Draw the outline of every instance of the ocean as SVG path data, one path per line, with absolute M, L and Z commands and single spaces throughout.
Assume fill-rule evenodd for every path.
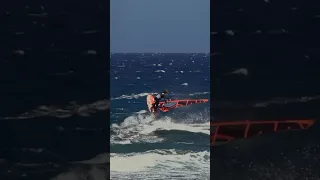
M 19 2 L 8 2 L 1 5 L 1 34 L 3 38 L 0 44 L 0 101 L 1 105 L 0 114 L 0 180 L 20 179 L 31 180 L 48 180 L 109 179 L 109 147 L 108 143 L 109 135 L 109 69 L 108 52 L 109 42 L 107 34 L 109 8 L 101 2 L 99 7 L 95 3 L 55 1 L 47 2 Z
M 211 103 L 213 120 L 225 121 L 248 120 L 272 120 L 313 119 L 318 122 L 310 129 L 302 131 L 289 131 L 270 134 L 243 140 L 233 141 L 223 146 L 211 148 L 211 178 L 217 180 L 253 180 L 257 179 L 266 180 L 295 180 L 320 179 L 319 169 L 320 155 L 319 107 L 320 103 L 319 98 L 320 87 L 317 78 L 320 74 L 319 67 L 319 41 L 320 37 L 318 32 L 320 27 L 318 13 L 318 1 L 310 1 L 306 4 L 295 1 L 253 1 L 211 1 L 211 23 L 212 83 Z
M 210 107 L 209 103 L 193 105 L 175 109 L 166 113 L 161 113 L 157 119 L 154 119 L 152 115 L 148 112 L 146 104 L 146 95 L 161 92 L 166 88 L 170 91 L 168 97 L 171 99 L 196 99 L 205 98 L 209 99 L 210 93 L 210 63 L 209 54 L 178 54 L 144 53 L 132 54 L 128 53 L 126 54 L 111 54 L 110 67 L 110 84 L 111 90 L 110 94 L 111 98 L 110 105 L 110 129 L 111 133 L 110 144 L 110 167 L 111 179 L 183 179 L 209 179 L 210 169 L 210 144 L 209 139 L 210 129 L 209 125 L 210 117 Z
M 73 72 L 64 71 L 60 72 L 41 73 L 34 69 L 33 73 L 39 75 L 36 77 L 20 70 L 21 75 L 15 75 L 15 80 L 8 83 L 9 84 L 2 83 L 1 94 L 6 96 L 2 100 L 3 106 L 0 119 L 1 136 L 0 159 L 1 168 L 0 177 L 2 179 L 82 179 L 81 176 L 88 176 L 95 171 L 100 172 L 100 177 L 108 177 L 109 161 L 108 144 L 102 142 L 107 142 L 109 136 L 108 117 L 109 102 L 107 92 L 109 87 L 101 82 L 100 78 L 107 75 L 107 69 L 101 71 L 96 68 L 90 68 L 91 73 L 89 76 L 87 71 L 83 72 L 73 66 Z M 14 78 L 7 74 L 6 79 Z M 97 79 L 94 83 L 89 79 Z M 97 89 L 90 88 L 95 86 Z
M 25 68 L 26 69 L 2 77 L 1 91 L 3 108 L 1 109 L 0 124 L 1 131 L 0 164 L 1 168 L 0 175 L 0 179 L 54 179 L 58 180 L 65 179 L 82 179 L 86 176 L 93 177 L 99 179 L 108 177 L 109 165 L 109 150 L 107 142 L 109 137 L 108 117 L 109 103 L 108 96 L 109 86 L 103 82 L 107 82 L 108 72 L 108 68 L 94 68 L 86 66 L 74 66 L 75 62 L 69 61 L 59 65 L 68 66 L 69 64 L 73 71 L 67 70 L 60 70 L 55 69 L 50 72 L 41 72 L 45 67 L 38 65 L 34 68 L 34 63 L 30 63 L 26 66 L 16 62 L 17 67 Z M 2 73 L 8 68 L 11 63 L 1 62 Z M 101 66 L 106 64 L 102 61 L 95 61 Z M 32 70 L 33 73 L 28 72 Z M 90 81 L 94 79 L 97 81 Z

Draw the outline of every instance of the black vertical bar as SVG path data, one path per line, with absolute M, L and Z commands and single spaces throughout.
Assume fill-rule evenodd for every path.
M 260 1 L 212 0 L 211 5 L 211 72 L 211 120 L 217 121 L 264 120 L 277 120 L 318 118 L 319 96 L 320 87 L 316 77 L 320 76 L 319 49 L 319 37 L 320 23 L 318 14 L 319 2 L 315 1 L 274 1 L 270 0 Z M 266 177 L 267 173 L 256 169 L 268 169 L 270 173 L 283 172 L 285 163 L 281 158 L 291 156 L 290 161 L 303 162 L 301 153 L 295 153 L 298 147 L 307 147 L 311 146 L 306 141 L 320 144 L 319 140 L 313 138 L 310 133 L 319 137 L 319 133 L 310 131 L 304 134 L 299 132 L 293 133 L 275 133 L 267 136 L 229 143 L 223 146 L 211 148 L 211 178 L 216 180 L 249 179 L 277 179 L 277 176 Z M 299 168 L 306 168 L 300 163 L 293 163 L 292 167 L 300 167 L 286 171 L 289 175 L 297 172 Z M 301 172 L 296 178 L 301 179 L 308 178 L 307 173 Z M 315 167 L 310 172 L 317 177 Z M 286 152 L 284 156 L 279 157 L 280 152 Z M 267 160 L 272 167 L 263 163 Z M 311 163 L 317 163 L 310 158 Z M 319 155 L 315 151 L 313 155 Z
M 107 154 L 109 150 L 109 110 L 108 106 L 110 97 L 109 61 L 110 53 L 109 45 L 110 37 L 109 1 L 96 0 L 92 1 L 68 1 L 60 0 L 38 1 L 25 1 L 19 0 L 2 2 L 0 6 L 0 132 L 0 170 L 0 179 L 37 179 L 68 178 L 72 174 L 94 176 L 91 170 L 97 165 L 102 165 L 99 172 L 109 178 L 109 161 L 101 162 L 96 162 L 92 160 L 95 156 Z M 91 164 L 85 160 L 91 160 Z

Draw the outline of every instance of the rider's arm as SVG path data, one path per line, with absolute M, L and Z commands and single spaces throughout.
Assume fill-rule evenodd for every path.
M 171 100 L 165 95 L 164 94 L 162 98 L 163 98 L 165 102 L 166 104 L 168 100 Z

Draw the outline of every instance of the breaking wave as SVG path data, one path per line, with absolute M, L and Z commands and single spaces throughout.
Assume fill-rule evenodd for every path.
M 0 119 L 4 120 L 15 119 L 28 119 L 47 116 L 59 118 L 68 118 L 75 115 L 82 116 L 86 117 L 97 112 L 98 111 L 102 111 L 106 110 L 110 108 L 110 105 L 109 100 L 100 100 L 95 102 L 87 104 L 79 104 L 75 101 L 70 102 L 69 105 L 65 106 L 66 107 L 61 107 L 50 105 L 42 105 L 31 111 L 23 113 L 17 116 L 0 118 Z
M 109 171 L 109 164 L 110 156 L 108 153 L 104 153 L 97 156 L 89 160 L 79 161 L 70 163 L 71 165 L 66 172 L 60 174 L 53 178 L 51 179 L 54 180 L 92 180 L 109 179 L 110 176 Z
M 117 179 L 119 176 L 122 179 L 173 179 L 174 177 L 177 179 L 202 179 L 204 180 L 209 179 L 210 169 L 210 152 L 208 151 L 197 152 L 187 151 L 182 151 L 171 149 L 163 149 L 161 150 L 153 150 L 142 153 L 116 154 L 111 154 L 110 162 L 112 162 L 110 165 L 111 179 Z
M 120 144 L 143 143 L 151 143 L 160 142 L 164 140 L 164 139 L 154 134 L 155 131 L 162 130 L 174 130 L 185 131 L 195 133 L 201 133 L 209 135 L 210 133 L 210 128 L 209 121 L 199 124 L 194 124 L 188 123 L 188 120 L 181 121 L 168 117 L 164 117 L 160 119 L 155 120 L 153 116 L 141 113 L 133 115 L 126 118 L 120 125 L 116 124 L 111 124 L 111 130 L 115 133 L 111 135 L 110 144 Z
M 147 95 L 152 94 L 154 95 L 158 93 L 149 92 L 151 93 L 144 92 L 142 93 L 127 95 L 122 95 L 118 97 L 112 98 L 110 99 L 113 100 L 128 99 L 140 99 L 138 98 L 149 96 Z M 182 95 L 193 96 L 197 96 L 201 95 L 210 94 L 210 92 L 197 92 L 188 94 L 174 93 L 174 92 L 170 94 L 175 95 Z

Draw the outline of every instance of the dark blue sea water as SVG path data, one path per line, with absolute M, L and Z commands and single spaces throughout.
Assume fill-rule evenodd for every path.
M 89 76 L 86 70 L 85 74 L 73 66 L 72 72 L 65 71 L 45 73 L 41 73 L 34 69 L 37 77 L 30 76 L 25 72 L 24 76 L 19 75 L 11 76 L 6 76 L 6 80 L 15 79 L 11 84 L 1 83 L 1 94 L 6 96 L 1 102 L 4 108 L 1 109 L 0 126 L 1 141 L 0 154 L 0 179 L 49 179 L 53 178 L 58 179 L 82 179 L 81 174 L 84 176 L 93 173 L 95 178 L 108 177 L 107 172 L 108 168 L 109 157 L 107 140 L 109 135 L 108 122 L 106 118 L 108 115 L 109 101 L 105 92 L 109 88 L 98 80 L 100 76 L 107 76 L 107 69 L 103 71 L 93 68 L 89 70 L 92 72 Z M 0 62 L 3 68 L 6 64 L 4 62 Z M 29 70 L 32 69 L 33 64 L 29 64 Z M 89 88 L 90 86 L 100 90 L 95 92 L 94 88 Z M 89 79 L 96 79 L 96 82 L 89 81 Z M 80 83 L 75 83 L 79 80 Z
M 0 180 L 16 179 L 35 180 L 62 179 L 70 180 L 79 179 L 108 179 L 109 148 L 108 146 L 109 132 L 108 122 L 109 98 L 108 48 L 110 41 L 106 38 L 108 26 L 107 15 L 109 11 L 108 7 L 101 2 L 100 6 L 94 3 L 63 1 L 34 2 L 21 1 L 17 2 L 7 2 L 0 5 L 1 12 L 0 31 L 2 39 L 0 43 L 0 137 Z
M 210 60 L 208 54 L 141 54 L 111 54 L 111 62 L 110 69 L 111 77 L 111 100 L 110 104 L 111 118 L 110 124 L 111 134 L 110 142 L 111 146 L 110 170 L 112 179 L 209 179 L 209 159 L 210 155 L 209 134 L 209 119 L 210 114 L 209 109 L 209 103 L 203 104 L 197 104 L 172 110 L 171 112 L 163 113 L 156 119 L 148 112 L 146 104 L 146 95 L 160 92 L 167 88 L 171 99 L 194 99 L 205 98 L 209 99 L 210 93 Z
M 319 53 L 319 31 L 320 27 L 319 14 L 319 1 L 308 1 L 308 3 L 288 0 L 280 1 L 267 0 L 263 1 L 222 1 L 216 0 L 211 2 L 211 21 L 212 85 L 211 103 L 213 119 L 222 121 L 231 120 L 267 120 L 314 119 L 319 122 L 320 90 L 318 79 L 320 74 Z M 234 141 L 221 147 L 211 148 L 211 178 L 218 180 L 285 180 L 320 179 L 319 169 L 320 159 L 320 136 L 319 125 L 316 124 L 313 128 L 305 131 L 299 131 L 276 133 L 245 140 Z

